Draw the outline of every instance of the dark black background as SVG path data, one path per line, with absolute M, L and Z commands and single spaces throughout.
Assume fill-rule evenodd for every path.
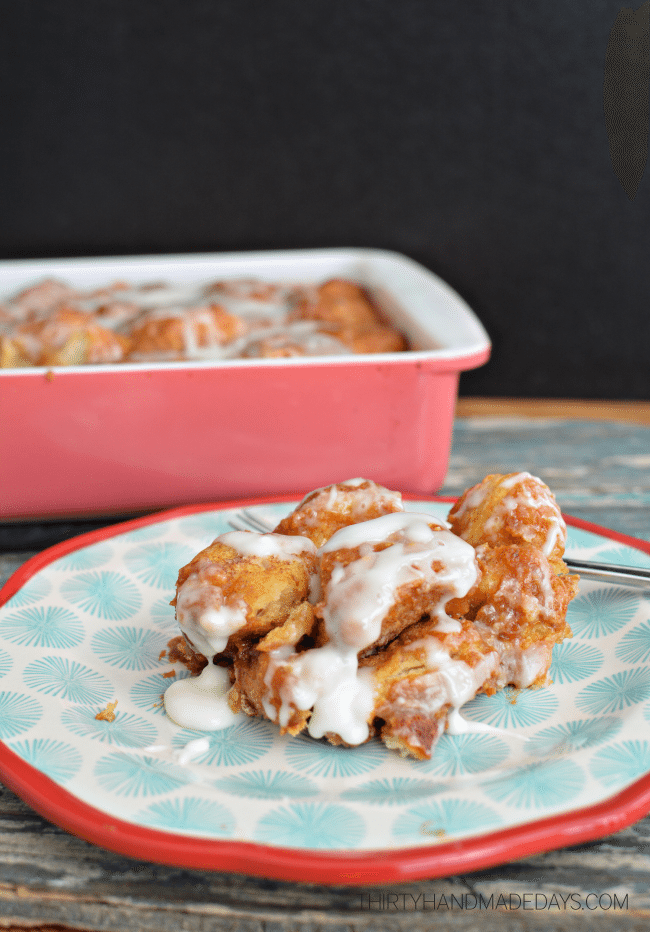
M 373 246 L 402 251 L 446 278 L 473 306 L 495 342 L 491 363 L 462 377 L 463 394 L 643 399 L 649 395 L 650 168 L 631 202 L 613 172 L 603 114 L 603 75 L 608 36 L 621 5 L 610 0 L 545 0 L 438 2 L 427 0 L 313 0 L 254 2 L 247 0 L 106 0 L 42 2 L 19 1 L 2 7 L 0 66 L 2 71 L 0 205 L 0 257 L 9 258 L 335 246 Z

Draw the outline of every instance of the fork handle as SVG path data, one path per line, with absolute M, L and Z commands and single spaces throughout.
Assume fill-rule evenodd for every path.
M 644 588 L 650 588 L 650 570 L 635 567 L 623 566 L 618 566 L 611 564 L 577 560 L 572 558 L 564 557 L 564 561 L 569 569 L 577 571 L 583 579 L 590 579 L 598 581 L 616 582 L 622 585 Z

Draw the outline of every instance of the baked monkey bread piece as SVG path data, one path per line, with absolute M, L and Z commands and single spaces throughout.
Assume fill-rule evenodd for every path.
M 450 511 L 448 528 L 428 515 L 405 511 L 400 495 L 363 478 L 312 491 L 271 533 L 234 532 L 220 536 L 179 573 L 175 603 L 179 624 L 192 651 L 230 669 L 229 700 L 231 711 L 266 717 L 292 736 L 304 731 L 335 744 L 358 745 L 375 735 L 401 754 L 428 759 L 444 729 L 462 729 L 461 706 L 480 692 L 491 694 L 509 684 L 521 689 L 546 685 L 553 646 L 571 635 L 565 612 L 577 589 L 578 577 L 569 575 L 562 559 L 566 537 L 565 522 L 548 486 L 526 472 L 507 476 L 491 476 L 465 493 Z
M 492 546 L 511 544 L 528 544 L 541 551 L 556 568 L 558 572 L 566 572 L 566 567 L 562 560 L 566 541 L 566 526 L 559 507 L 550 489 L 542 482 L 526 471 L 505 475 L 489 475 L 482 482 L 466 491 L 450 510 L 448 519 L 452 531 L 477 548 L 482 543 Z
M 308 597 L 316 565 L 316 548 L 309 539 L 241 531 L 233 531 L 221 535 L 180 570 L 174 604 L 179 625 L 192 650 L 209 658 L 234 656 L 246 642 L 260 638 L 289 624 L 296 610 L 302 620 L 308 609 L 313 624 L 313 614 Z
M 363 479 L 353 479 L 311 491 L 286 518 L 281 521 L 275 529 L 276 534 L 307 536 L 318 547 L 327 542 L 334 533 L 344 527 L 362 522 L 391 513 L 404 511 L 401 493 L 387 489 L 371 481 Z

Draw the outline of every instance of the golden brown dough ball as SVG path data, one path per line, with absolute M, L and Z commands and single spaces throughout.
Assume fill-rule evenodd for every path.
M 31 367 L 33 363 L 20 343 L 8 336 L 0 336 L 0 368 L 12 368 Z
M 129 348 L 129 342 L 127 338 L 97 324 L 93 316 L 72 307 L 64 306 L 44 320 L 35 320 L 17 327 L 13 335 L 13 341 L 21 353 L 29 359 L 33 365 L 73 365 L 118 362 L 123 360 Z
M 69 302 L 74 300 L 78 293 L 70 286 L 64 282 L 54 279 L 46 279 L 25 289 L 10 299 L 14 314 L 18 313 L 24 317 L 37 315 L 54 309 L 63 302 Z
M 355 353 L 391 352 L 404 350 L 406 346 L 403 336 L 384 324 L 364 289 L 351 282 L 333 278 L 319 287 L 308 292 L 296 304 L 289 315 L 289 320 L 314 320 L 322 323 L 323 327 Z
M 540 550 L 531 546 L 509 544 L 494 548 L 484 545 L 477 549 L 477 558 L 480 570 L 479 581 L 466 598 L 466 615 L 474 621 L 489 628 L 491 632 L 503 640 L 514 641 L 523 649 L 533 643 L 548 639 L 558 643 L 572 634 L 565 619 L 569 601 L 576 595 L 579 579 L 576 575 L 557 574 L 555 568 Z
M 566 540 L 566 526 L 558 505 L 548 486 L 539 479 L 526 472 L 505 475 L 495 474 L 487 476 L 482 482 L 466 491 L 451 509 L 448 518 L 452 531 L 476 547 L 485 542 L 493 547 L 505 544 L 526 544 L 539 548 L 560 571 L 564 566 L 562 559 Z
M 352 351 L 359 354 L 400 352 L 406 349 L 406 343 L 401 334 L 387 326 L 378 325 L 355 336 L 347 339 L 345 335 L 341 336 L 342 341 L 346 342 Z
M 315 289 L 297 302 L 290 315 L 291 320 L 316 320 L 332 324 L 339 330 L 361 331 L 372 328 L 378 321 L 377 314 L 362 288 L 353 283 L 334 278 Z
M 212 347 L 221 347 L 247 332 L 246 324 L 239 316 L 230 313 L 217 304 L 204 307 L 184 310 L 176 314 L 162 311 L 154 315 L 150 314 L 142 321 L 134 326 L 130 333 L 132 357 L 166 354 L 171 358 L 183 359 L 197 354 Z
M 306 536 L 318 547 L 327 541 L 337 530 L 355 523 L 372 519 L 390 513 L 403 511 L 401 494 L 387 489 L 370 480 L 360 479 L 337 483 L 309 493 L 289 516 L 281 521 L 275 529 L 276 533 Z
M 257 638 L 286 623 L 292 610 L 307 599 L 316 567 L 315 549 L 306 541 L 291 552 L 274 534 L 262 535 L 245 531 L 224 533 L 179 571 L 175 601 L 178 622 L 186 637 L 195 649 L 206 655 L 232 650 L 249 638 Z

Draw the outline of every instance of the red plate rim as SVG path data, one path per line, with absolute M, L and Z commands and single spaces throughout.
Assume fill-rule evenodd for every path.
M 423 880 L 483 869 L 550 850 L 594 840 L 626 827 L 650 812 L 650 772 L 611 798 L 588 807 L 474 837 L 415 848 L 354 852 L 319 852 L 275 847 L 234 840 L 211 840 L 160 831 L 120 820 L 78 799 L 0 742 L 0 776 L 5 785 L 46 819 L 82 839 L 119 854 L 166 865 L 242 874 L 280 880 L 355 886 Z M 301 495 L 283 495 L 178 507 L 88 532 L 55 545 L 31 558 L 12 575 L 0 591 L 0 607 L 30 578 L 53 561 L 73 551 L 136 528 L 204 511 L 223 510 L 294 501 Z M 565 514 L 567 524 L 650 553 L 650 543 Z M 404 494 L 406 500 L 453 502 L 455 498 Z

